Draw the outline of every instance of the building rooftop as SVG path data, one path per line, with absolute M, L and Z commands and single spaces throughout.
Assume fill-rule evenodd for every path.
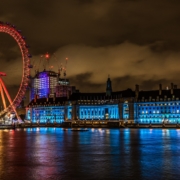
M 157 97 L 165 99 L 163 98 L 173 98 L 174 95 L 174 98 L 180 98 L 180 89 L 173 89 L 173 93 L 171 93 L 171 89 L 168 90 L 161 90 L 161 94 L 160 95 L 159 90 L 144 91 L 140 91 L 139 94 L 138 98 L 139 100 L 144 98 L 145 99 L 150 99 L 148 98 L 156 99 Z

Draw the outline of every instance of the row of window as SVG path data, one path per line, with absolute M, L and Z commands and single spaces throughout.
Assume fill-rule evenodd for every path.
M 176 122 L 180 123 L 180 120 L 165 120 L 167 121 L 161 120 L 154 120 L 150 119 L 146 120 L 141 119 L 137 122 L 146 123 L 161 123 L 165 122 L 170 123 L 178 123 Z
M 179 109 L 180 107 L 178 106 L 176 107 L 172 106 L 174 107 L 170 106 L 172 107 L 151 107 L 153 108 L 149 107 L 148 108 L 146 107 L 139 107 L 139 110 L 144 110 L 147 109 L 145 110 L 152 109 Z
M 162 111 L 139 111 L 139 114 L 154 114 L 167 113 L 179 113 L 180 111 L 178 110 L 174 111 L 176 110 L 169 111 L 171 110 L 168 111 L 164 110 L 165 111 L 160 110 Z
M 178 102 L 174 103 L 163 103 L 149 104 L 143 104 L 145 103 L 141 104 L 138 104 L 138 106 L 166 106 L 179 105 L 180 103 Z

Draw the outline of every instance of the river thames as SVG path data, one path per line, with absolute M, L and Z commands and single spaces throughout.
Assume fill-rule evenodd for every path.
M 5 130 L 0 130 L 0 180 L 22 180 L 69 179 L 148 179 L 171 179 L 175 180 L 180 178 L 180 129 L 102 129 L 89 128 L 88 131 L 71 131 L 71 129 L 55 128 L 26 128 L 28 129 Z

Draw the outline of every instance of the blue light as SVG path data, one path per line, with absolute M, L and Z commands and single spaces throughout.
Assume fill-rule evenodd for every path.
M 70 120 L 72 119 L 72 106 L 68 106 L 67 109 L 67 119 Z
M 119 111 L 118 106 L 117 104 L 113 105 L 115 104 L 111 105 L 105 105 L 95 106 L 91 105 L 87 106 L 88 105 L 82 106 L 80 106 L 79 109 L 79 119 L 82 120 L 102 120 L 106 119 L 108 120 L 112 119 L 116 120 L 119 119 Z
M 49 123 L 60 122 L 64 121 L 64 106 L 54 106 L 50 107 L 43 107 L 33 108 L 32 113 L 32 122 L 35 123 L 39 122 L 40 123 Z
M 129 106 L 127 100 L 124 104 L 123 102 L 123 119 L 125 120 L 129 119 Z
M 136 107 L 137 107 L 137 111 L 136 117 L 137 115 L 137 121 L 140 122 L 149 123 L 149 122 L 153 124 L 154 123 L 172 123 L 174 124 L 179 122 L 179 117 L 180 113 L 175 109 L 179 108 L 179 102 L 176 103 L 172 102 L 140 102 L 142 103 L 138 103 Z M 144 109 L 147 113 L 146 114 L 142 112 L 144 112 Z M 142 117 L 142 121 L 141 119 Z

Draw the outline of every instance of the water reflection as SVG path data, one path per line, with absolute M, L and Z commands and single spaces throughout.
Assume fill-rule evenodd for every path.
M 30 180 L 35 179 L 39 180 L 44 179 L 154 179 L 178 179 L 180 173 L 178 170 L 180 167 L 180 130 L 170 129 L 113 129 L 93 128 L 88 131 L 71 131 L 71 129 L 55 128 L 29 128 L 24 129 L 0 131 L 0 179 L 23 179 Z

